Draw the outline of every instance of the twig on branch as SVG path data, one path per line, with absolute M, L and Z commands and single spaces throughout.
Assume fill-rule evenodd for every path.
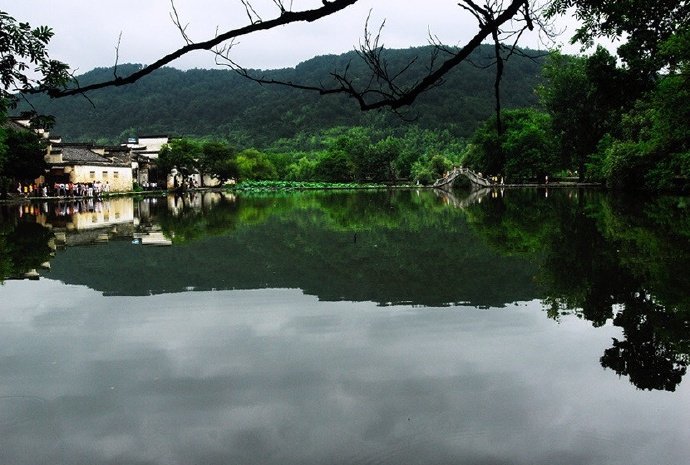
M 122 35 L 122 31 L 120 31 L 115 49 L 115 61 L 113 69 L 113 75 L 115 79 L 118 79 L 117 71 L 118 67 L 119 59 L 119 50 L 121 42 Z
M 240 0 L 244 7 L 247 15 L 250 22 L 250 24 L 255 24 L 261 22 L 262 20 L 251 4 L 248 0 Z
M 172 10 L 170 14 L 171 19 L 173 23 L 177 28 L 180 32 L 181 36 L 187 45 L 191 45 L 193 42 L 188 35 L 186 31 L 188 24 L 183 26 L 179 17 L 175 4 L 174 0 L 170 0 Z

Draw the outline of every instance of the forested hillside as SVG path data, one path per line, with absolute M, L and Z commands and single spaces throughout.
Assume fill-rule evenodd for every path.
M 480 122 L 492 114 L 494 106 L 493 86 L 495 69 L 489 66 L 492 50 L 486 46 L 476 51 L 471 63 L 464 63 L 451 73 L 443 84 L 423 95 L 403 119 L 388 112 L 361 112 L 355 103 L 342 96 L 320 96 L 314 93 L 281 86 L 257 84 L 229 70 L 219 69 L 197 69 L 185 71 L 169 68 L 159 70 L 132 85 L 95 91 L 88 94 L 88 99 L 82 96 L 51 100 L 44 96 L 31 98 L 39 113 L 54 115 L 57 120 L 53 132 L 70 141 L 118 142 L 130 135 L 160 133 L 197 137 L 210 137 L 228 140 L 237 147 L 266 146 L 280 138 L 290 138 L 300 133 L 308 135 L 336 126 L 395 127 L 412 123 L 426 129 L 448 129 L 452 135 L 465 137 L 471 135 Z M 354 52 L 345 54 L 316 57 L 292 68 L 259 72 L 263 76 L 288 81 L 315 83 L 328 83 L 333 70 L 343 71 L 349 63 L 348 76 L 366 79 L 366 70 Z M 506 108 L 532 106 L 537 100 L 534 90 L 540 79 L 541 60 L 514 55 L 507 64 L 502 85 L 503 104 Z M 409 72 L 410 80 L 418 79 L 425 71 L 433 47 L 387 51 L 386 58 L 392 70 L 401 69 L 415 57 L 420 57 Z M 113 68 L 97 68 L 77 78 L 82 85 L 112 78 Z M 118 73 L 124 75 L 139 65 L 119 65 Z

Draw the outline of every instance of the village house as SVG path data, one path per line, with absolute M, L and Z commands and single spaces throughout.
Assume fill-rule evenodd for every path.
M 29 118 L 16 117 L 8 119 L 4 125 L 16 130 L 32 131 L 41 137 L 47 144 L 45 160 L 49 168 L 44 175 L 34 181 L 36 185 L 44 184 L 51 185 L 58 183 L 95 183 L 108 184 L 109 190 L 115 192 L 132 192 L 134 182 L 143 187 L 156 187 L 158 181 L 162 179 L 161 187 L 165 187 L 166 174 L 170 184 L 170 174 L 157 172 L 156 162 L 163 146 L 171 141 L 169 135 L 145 135 L 130 139 L 119 146 L 97 146 L 91 143 L 63 143 L 59 136 L 52 136 L 46 129 L 32 128 Z M 203 181 L 205 185 L 216 185 L 218 181 L 205 175 Z M 202 183 L 201 175 L 197 173 L 191 176 L 198 186 Z
M 169 142 L 169 136 L 165 135 L 146 135 L 128 139 L 127 143 L 121 146 L 131 149 L 132 157 L 133 178 L 140 186 L 150 186 L 157 181 L 159 176 L 156 170 L 156 162 L 163 146 Z
M 35 181 L 36 184 L 73 183 L 94 183 L 99 182 L 103 185 L 107 184 L 111 192 L 128 192 L 132 190 L 132 153 L 127 147 L 97 147 L 92 144 L 74 143 L 62 143 L 60 136 L 51 136 L 49 131 L 39 128 L 32 128 L 29 119 L 18 117 L 8 119 L 8 124 L 15 130 L 33 131 L 47 142 L 46 154 L 44 158 L 48 166 L 46 174 Z
M 137 153 L 152 159 L 157 159 L 161 150 L 164 145 L 168 144 L 170 137 L 167 135 L 146 135 L 137 137 L 135 141 L 131 140 L 128 141 L 127 146 L 133 149 Z
M 94 183 L 99 182 L 103 185 L 108 185 L 110 191 L 119 192 L 128 192 L 132 190 L 133 175 L 132 162 L 132 156 L 129 148 L 120 146 L 114 147 L 97 147 L 92 144 L 79 144 L 75 143 L 65 144 L 49 144 L 45 159 L 49 167 L 44 180 L 47 184 L 60 183 Z
M 27 117 L 9 117 L 3 125 L 5 127 L 17 131 L 32 131 L 43 139 L 52 143 L 59 143 L 61 140 L 60 136 L 52 136 L 51 138 L 50 132 L 42 128 L 31 128 L 31 120 Z

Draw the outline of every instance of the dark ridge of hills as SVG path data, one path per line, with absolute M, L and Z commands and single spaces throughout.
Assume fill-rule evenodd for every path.
M 79 96 L 51 100 L 45 96 L 32 97 L 31 101 L 39 112 L 55 116 L 56 124 L 52 132 L 70 141 L 102 141 L 117 142 L 130 135 L 159 133 L 191 136 L 225 138 L 240 146 L 265 146 L 280 138 L 288 138 L 300 133 L 311 134 L 333 127 L 363 125 L 384 128 L 393 128 L 413 124 L 429 129 L 447 129 L 453 134 L 461 137 L 470 135 L 480 122 L 492 114 L 494 106 L 493 85 L 496 69 L 483 66 L 491 63 L 491 46 L 484 45 L 474 52 L 470 61 L 462 64 L 448 74 L 443 84 L 423 94 L 406 115 L 414 118 L 412 123 L 386 111 L 362 112 L 353 100 L 345 96 L 320 96 L 316 93 L 277 85 L 260 85 L 226 69 L 194 69 L 183 71 L 173 68 L 163 68 L 131 85 L 107 88 L 89 93 L 87 98 Z M 256 72 L 263 76 L 288 81 L 311 83 L 327 83 L 333 70 L 343 70 L 349 65 L 348 75 L 356 80 L 365 79 L 367 70 L 354 51 L 344 54 L 315 57 L 292 68 Z M 531 106 L 537 103 L 534 90 L 540 79 L 541 60 L 515 55 L 508 61 L 502 81 L 502 102 L 505 108 Z M 391 70 L 400 69 L 416 57 L 420 57 L 408 73 L 410 81 L 424 74 L 433 47 L 424 47 L 386 51 L 385 57 Z M 113 68 L 97 68 L 78 77 L 81 85 L 111 79 L 113 75 Z M 123 76 L 142 66 L 128 64 L 118 66 L 118 74 Z

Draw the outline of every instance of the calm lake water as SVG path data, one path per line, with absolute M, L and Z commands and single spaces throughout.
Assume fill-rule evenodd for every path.
M 620 198 L 592 191 L 511 190 L 504 192 L 459 192 L 446 196 L 427 191 L 345 192 L 233 195 L 216 193 L 96 202 L 58 202 L 0 206 L 0 464 L 116 464 L 120 465 L 199 464 L 564 464 L 681 465 L 690 455 L 690 287 L 690 198 Z

